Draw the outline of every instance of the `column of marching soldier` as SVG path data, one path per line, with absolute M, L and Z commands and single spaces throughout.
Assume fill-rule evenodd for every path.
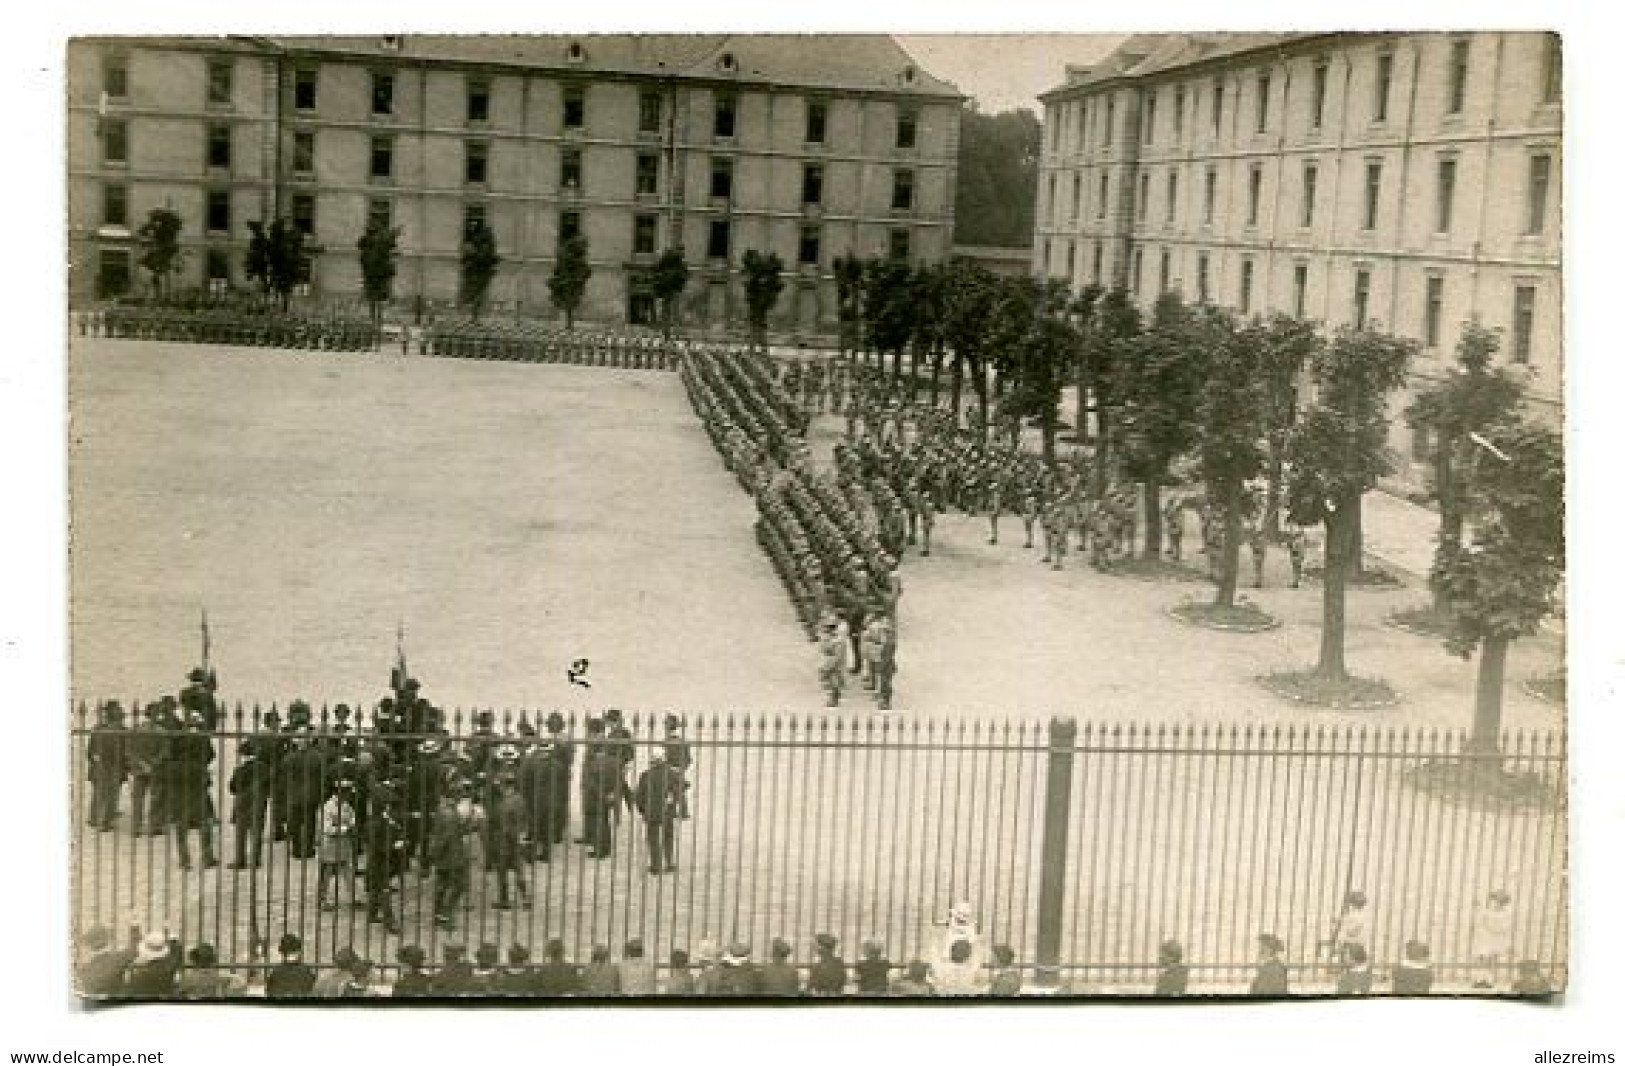
M 839 705 L 846 672 L 861 673 L 881 709 L 889 709 L 896 666 L 899 563 L 910 544 L 929 557 L 936 517 L 950 506 L 988 519 L 988 544 L 998 545 L 1002 516 L 1020 517 L 1026 549 L 1042 536 L 1042 563 L 1062 571 L 1073 538 L 1093 569 L 1107 572 L 1135 551 L 1138 487 L 1123 479 L 1107 479 L 1102 493 L 1093 482 L 1088 454 L 1079 448 L 1053 462 L 1022 446 L 1020 420 L 1004 416 L 991 434 L 978 410 L 962 424 L 949 411 L 912 401 L 903 387 L 875 368 L 801 359 L 773 362 L 741 352 L 694 348 L 682 372 L 692 403 L 725 463 L 758 504 L 757 537 L 789 594 L 804 630 L 819 646 L 819 677 L 829 706 Z M 1223 537 L 1217 508 L 1193 494 L 1171 493 L 1162 513 L 1168 558 L 1181 561 L 1187 511 L 1196 510 L 1209 574 L 1217 574 Z M 845 436 L 833 448 L 833 470 L 816 471 L 805 438 L 813 416 L 827 411 L 845 418 Z M 1245 528 L 1257 585 L 1262 586 L 1267 543 L 1260 490 L 1254 490 Z M 1283 537 L 1292 565 L 1294 588 L 1301 582 L 1306 550 L 1304 530 L 1289 525 Z
M 421 696 L 419 683 L 397 667 L 392 676 L 393 695 L 380 701 L 369 725 L 342 703 L 316 721 L 307 702 L 293 701 L 284 721 L 274 709 L 225 733 L 213 670 L 194 670 L 180 695 L 148 704 L 132 728 L 116 700 L 101 704 L 86 747 L 90 827 L 103 833 L 115 830 L 126 781 L 132 834 L 173 837 L 179 867 L 192 868 L 191 837 L 198 836 L 203 867 L 219 866 L 214 835 L 219 825 L 212 778 L 217 742 L 237 738 L 236 760 L 227 782 L 234 847 L 230 870 L 260 867 L 267 843 L 286 841 L 291 860 L 319 860 L 321 905 L 331 910 L 357 865 L 363 870 L 367 920 L 400 931 L 392 895 L 411 868 L 433 879 L 435 921 L 450 929 L 466 895 L 477 851 L 497 881 L 497 909 L 530 905 L 527 866 L 550 861 L 565 842 L 574 782 L 578 792 L 587 856 L 603 860 L 613 853 L 621 807 L 638 811 L 644 824 L 650 875 L 675 871 L 675 821 L 688 817 L 688 774 L 694 762 L 680 717 L 665 716 L 663 741 L 651 749 L 648 766 L 631 782 L 636 744 L 619 710 L 588 719 L 579 770 L 568 722 L 556 712 L 538 726 L 521 714 L 511 733 L 498 733 L 492 712 L 477 712 L 469 735 L 453 736 L 442 710 Z

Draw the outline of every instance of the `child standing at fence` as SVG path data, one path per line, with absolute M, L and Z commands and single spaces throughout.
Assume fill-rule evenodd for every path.
M 321 807 L 319 858 L 318 896 L 322 910 L 336 910 L 340 878 L 349 874 L 354 862 L 356 817 L 353 805 L 354 785 L 349 781 L 341 781 L 335 788 L 334 793 Z M 332 896 L 328 895 L 331 884 Z

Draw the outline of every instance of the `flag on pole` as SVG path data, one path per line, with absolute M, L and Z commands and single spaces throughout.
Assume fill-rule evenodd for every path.
M 207 616 L 206 608 L 202 608 L 200 622 L 202 659 L 201 664 L 206 671 L 210 667 L 211 639 Z
M 399 621 L 397 628 L 397 666 L 400 684 L 404 685 L 409 675 L 406 658 L 404 651 L 404 621 Z

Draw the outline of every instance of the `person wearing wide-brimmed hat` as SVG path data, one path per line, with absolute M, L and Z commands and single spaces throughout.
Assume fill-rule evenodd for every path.
M 742 941 L 734 941 L 721 957 L 716 992 L 720 995 L 734 997 L 754 996 L 760 994 L 760 970 L 752 960 L 750 946 Z
M 175 992 L 175 982 L 182 960 L 181 945 L 164 931 L 149 931 L 137 945 L 133 959 L 125 974 L 123 994 L 131 997 L 147 999 L 172 997 Z
M 76 985 L 80 995 L 89 998 L 104 998 L 120 995 L 123 991 L 125 974 L 135 957 L 142 938 L 140 927 L 131 927 L 128 945 L 115 947 L 112 932 L 104 926 L 96 925 L 82 935 L 80 942 L 83 954 L 75 970 Z

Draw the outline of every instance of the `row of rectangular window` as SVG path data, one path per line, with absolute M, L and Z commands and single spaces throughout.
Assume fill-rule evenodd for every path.
M 1446 115 L 1459 115 L 1465 108 L 1469 83 L 1472 40 L 1460 37 L 1452 42 L 1447 60 Z M 1385 48 L 1375 54 L 1372 85 L 1372 123 L 1387 122 L 1392 94 L 1394 54 Z M 1557 102 L 1561 97 L 1562 65 L 1560 37 L 1549 33 L 1544 45 L 1539 101 L 1546 104 Z M 1329 61 L 1322 60 L 1313 64 L 1308 127 L 1314 131 L 1323 128 L 1329 76 Z M 1254 108 L 1255 131 L 1261 134 L 1269 132 L 1273 81 L 1270 73 L 1261 71 L 1255 75 Z M 1158 90 L 1147 90 L 1141 124 L 1141 142 L 1149 146 L 1156 142 Z M 1176 145 L 1184 141 L 1187 92 L 1184 85 L 1174 86 L 1173 139 Z M 1224 83 L 1216 78 L 1212 86 L 1211 125 L 1214 138 L 1221 135 L 1224 116 Z M 1090 143 L 1088 101 L 1079 100 L 1077 125 L 1079 145 L 1086 149 Z M 1107 97 L 1105 143 L 1109 145 L 1114 137 L 1115 100 Z M 1063 123 L 1054 120 L 1051 130 L 1051 151 L 1059 151 Z
M 1528 364 L 1532 356 L 1536 291 L 1533 285 L 1516 284 L 1513 289 L 1512 325 L 1510 358 L 1515 364 Z M 1425 348 L 1434 349 L 1440 346 L 1444 314 L 1445 277 L 1431 272 L 1426 277 L 1420 337 Z M 1359 330 L 1372 324 L 1369 315 L 1372 278 L 1370 270 L 1360 269 L 1354 273 L 1350 321 Z M 1296 263 L 1293 272 L 1292 313 L 1300 319 L 1306 317 L 1309 275 L 1308 263 Z M 1245 257 L 1240 264 L 1237 306 L 1242 315 L 1253 311 L 1254 261 Z M 1196 299 L 1203 304 L 1211 300 L 1209 253 L 1198 254 L 1196 265 Z M 1143 248 L 1135 248 L 1129 276 L 1130 291 L 1137 295 L 1141 290 L 1143 274 Z M 1171 253 L 1165 249 L 1160 254 L 1158 293 L 1171 292 Z M 1093 281 L 1102 284 L 1103 245 L 1095 244 L 1093 263 Z M 1068 260 L 1075 269 L 1077 248 L 1073 246 Z M 1046 244 L 1045 257 L 1047 263 L 1049 250 Z
M 206 98 L 209 104 L 224 105 L 232 102 L 234 59 L 208 59 L 206 67 Z M 120 51 L 103 55 L 102 88 L 109 99 L 123 100 L 129 97 L 128 57 Z M 393 71 L 371 71 L 369 90 L 372 115 L 385 116 L 394 114 L 396 87 Z M 466 121 L 477 124 L 490 121 L 491 86 L 489 79 L 472 77 L 466 81 Z M 318 70 L 307 67 L 294 71 L 293 106 L 298 111 L 316 111 L 318 95 Z M 718 94 L 713 115 L 713 136 L 720 138 L 732 138 L 736 132 L 737 95 Z M 663 108 L 661 92 L 644 89 L 639 96 L 639 133 L 659 133 Z M 563 116 L 565 128 L 581 128 L 586 122 L 586 87 L 572 84 L 564 89 Z M 814 99 L 807 102 L 803 140 L 810 144 L 823 144 L 827 130 L 827 102 Z M 917 114 L 910 109 L 898 112 L 894 145 L 901 150 L 915 147 L 917 135 Z
M 1535 237 L 1545 232 L 1553 157 L 1541 152 L 1530 156 L 1522 234 Z M 1452 230 L 1458 164 L 1452 156 L 1439 160 L 1436 181 L 1434 233 L 1445 234 Z M 1372 231 L 1379 225 L 1383 171 L 1383 163 L 1371 160 L 1366 165 L 1361 228 Z M 1318 163 L 1307 162 L 1303 166 L 1299 224 L 1303 229 L 1314 225 L 1318 188 Z M 1263 165 L 1251 164 L 1248 169 L 1245 225 L 1252 228 L 1259 224 L 1262 197 Z M 1202 217 L 1203 225 L 1212 225 L 1219 172 L 1210 167 L 1205 172 Z M 1178 173 L 1170 169 L 1166 178 L 1165 223 L 1172 224 L 1177 221 Z M 1144 221 L 1149 212 L 1151 174 L 1141 172 L 1136 205 L 1136 218 Z M 1074 175 L 1071 218 L 1076 219 L 1081 213 L 1082 175 Z M 1104 218 L 1109 187 L 1107 175 L 1102 174 L 1097 218 Z M 1055 221 L 1056 186 L 1053 174 L 1049 183 L 1050 220 Z

